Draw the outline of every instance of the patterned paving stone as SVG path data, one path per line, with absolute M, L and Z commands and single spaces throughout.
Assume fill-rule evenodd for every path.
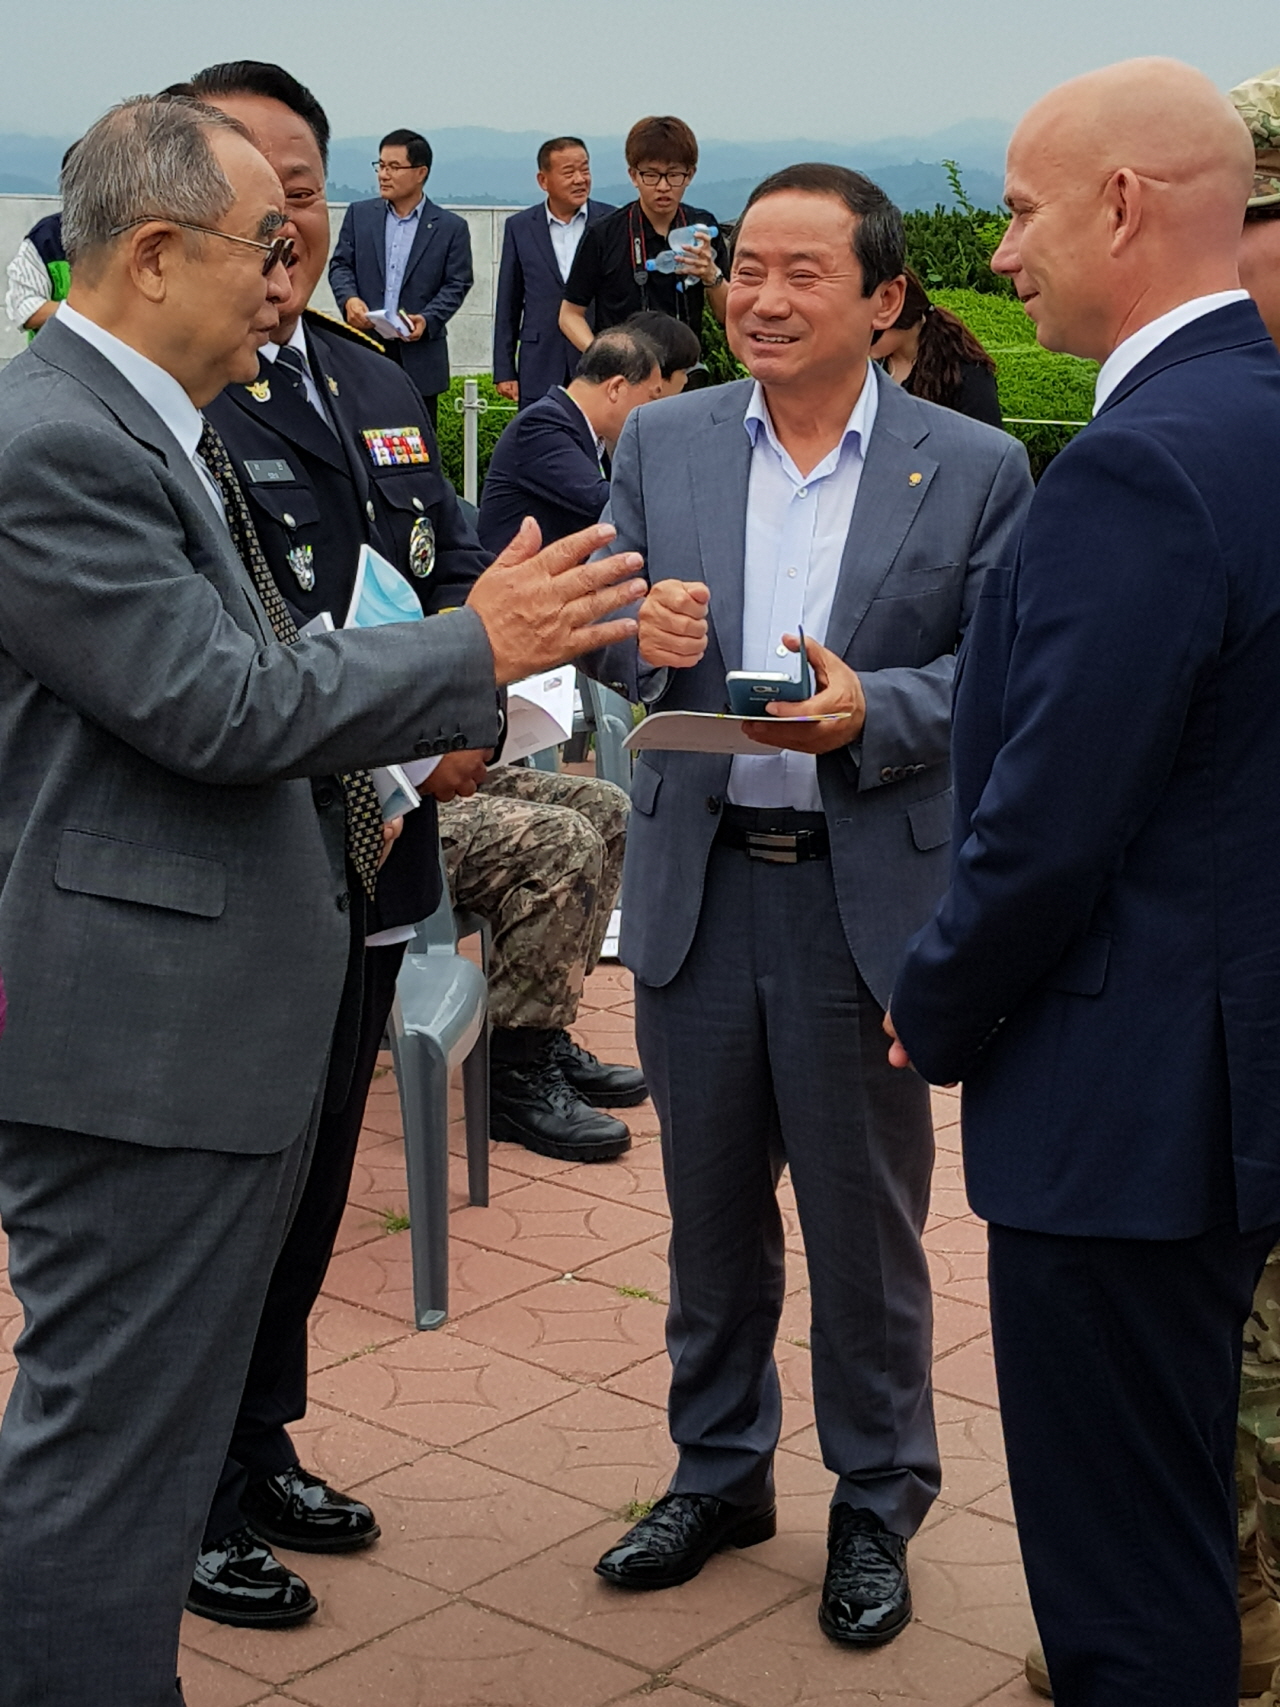
M 663 1344 L 662 1313 L 646 1300 L 620 1296 L 614 1289 L 571 1278 L 547 1283 L 462 1318 L 457 1325 L 458 1335 L 580 1381 L 593 1381 L 612 1376 L 652 1356 Z
M 405 1330 L 414 1328 L 411 1234 L 407 1229 L 334 1257 L 325 1280 L 325 1294 L 388 1316 Z M 458 1239 L 450 1241 L 450 1318 L 455 1320 L 495 1300 L 530 1288 L 549 1279 L 550 1270 L 507 1251 L 484 1250 Z
M 523 1257 L 560 1273 L 571 1272 L 602 1256 L 644 1241 L 663 1231 L 664 1221 L 650 1212 L 573 1189 L 562 1179 L 529 1183 L 503 1195 L 486 1208 L 464 1207 L 451 1216 L 451 1236 L 496 1252 L 519 1249 Z

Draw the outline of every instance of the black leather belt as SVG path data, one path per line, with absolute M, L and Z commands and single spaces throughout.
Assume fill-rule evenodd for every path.
M 800 812 L 790 809 L 768 810 L 725 805 L 716 840 L 719 845 L 745 852 L 749 858 L 780 864 L 795 864 L 829 856 L 831 846 L 824 814 Z

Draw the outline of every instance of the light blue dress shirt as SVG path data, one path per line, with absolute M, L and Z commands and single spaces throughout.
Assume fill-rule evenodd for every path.
M 421 198 L 411 213 L 401 218 L 389 201 L 386 208 L 385 239 L 385 286 L 383 307 L 386 315 L 395 315 L 410 254 L 417 232 L 424 202 Z
M 782 645 L 783 634 L 796 634 L 799 627 L 824 644 L 846 543 L 878 403 L 878 382 L 871 368 L 838 444 L 808 475 L 802 475 L 777 438 L 762 387 L 756 384 L 743 424 L 752 444 L 745 531 L 742 670 L 799 672 L 799 658 Z M 782 751 L 733 759 L 727 798 L 737 806 L 822 811 L 814 756 Z
M 548 202 L 546 212 L 550 236 L 558 267 L 562 280 L 567 281 L 577 249 L 587 225 L 587 210 L 585 205 L 576 210 L 568 221 L 562 221 L 553 214 Z

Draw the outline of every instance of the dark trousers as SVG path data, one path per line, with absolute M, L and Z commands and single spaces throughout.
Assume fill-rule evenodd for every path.
M 659 1118 L 672 1223 L 668 1347 L 673 1365 L 668 1417 L 680 1459 L 671 1488 L 754 1506 L 773 1497 L 772 1461 L 781 1426 L 781 1399 L 773 1350 L 785 1289 L 783 1228 L 775 1190 L 784 1164 L 790 1168 L 807 1254 L 812 1303 L 811 1354 L 817 1427 L 825 1464 L 837 1476 L 836 1501 L 872 1509 L 898 1535 L 913 1535 L 938 1491 L 940 1477 L 930 1391 L 931 1296 L 920 1238 L 927 1211 L 933 1150 L 928 1089 L 918 1076 L 889 1068 L 880 1008 L 857 972 L 839 918 L 829 860 L 775 866 L 718 845 L 710 858 L 699 925 L 686 962 L 668 986 L 636 986 L 637 1039 Z
M 990 1226 L 990 1283 L 995 1353 L 1012 1491 L 1027 1579 L 1058 1707 L 1236 1707 L 1240 1659 L 1236 1569 L 1236 1505 L 1233 1464 L 1243 1331 L 1257 1277 L 1278 1235 L 1275 1226 L 1243 1236 L 1230 1226 L 1180 1241 L 1146 1241 L 1058 1236 Z
M 216 1544 L 244 1523 L 239 1501 L 248 1483 L 291 1469 L 299 1460 L 286 1425 L 303 1417 L 307 1404 L 307 1327 L 309 1314 L 321 1290 L 345 1207 L 367 1098 L 406 945 L 364 949 L 364 983 L 350 1085 L 344 1104 L 321 1114 L 310 1171 L 292 1223 L 271 1274 L 228 1453 L 205 1529 L 205 1546 Z M 350 1063 L 351 1050 L 341 1051 Z
M 9 1236 L 9 1277 L 26 1319 L 17 1347 L 18 1372 L 0 1431 L 0 1707 L 174 1707 L 180 1618 L 204 1522 L 241 1392 L 263 1294 L 306 1166 L 313 1126 L 285 1150 L 266 1156 L 152 1148 L 57 1130 L 0 1123 L 0 1215 Z

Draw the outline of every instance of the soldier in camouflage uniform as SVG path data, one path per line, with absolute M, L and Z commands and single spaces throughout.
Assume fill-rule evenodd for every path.
M 1278 1246 L 1268 1259 L 1254 1296 L 1253 1311 L 1245 1328 L 1236 1458 L 1239 1529 L 1239 1599 L 1242 1640 L 1241 1694 L 1254 1696 L 1271 1684 L 1259 1707 L 1280 1707 L 1280 1250 Z M 1231 96 L 1254 138 L 1257 166 L 1241 247 L 1241 280 L 1254 296 L 1272 337 L 1280 344 L 1280 70 L 1280 66 L 1233 89 Z M 1042 1650 L 1037 1646 L 1027 1656 L 1026 1677 L 1041 1694 L 1051 1693 Z
M 586 977 L 597 963 L 620 884 L 629 801 L 622 789 L 601 780 L 501 765 L 490 768 L 476 793 L 440 804 L 441 843 L 454 904 L 485 917 L 493 930 L 489 986 L 491 1025 L 491 1125 L 493 1136 L 563 1159 L 603 1162 L 624 1152 L 631 1142 L 625 1123 L 599 1110 L 637 1104 L 647 1095 L 642 1074 L 634 1068 L 603 1063 L 569 1038 Z

